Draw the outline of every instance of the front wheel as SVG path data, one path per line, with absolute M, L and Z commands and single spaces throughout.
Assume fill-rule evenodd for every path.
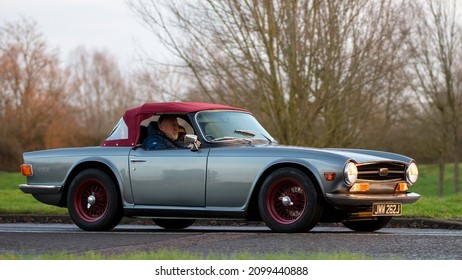
M 376 219 L 372 220 L 347 221 L 343 222 L 343 225 L 348 228 L 355 231 L 364 232 L 372 232 L 380 229 L 384 227 L 389 223 L 392 218 L 393 217 L 377 217 Z
M 97 169 L 89 169 L 83 171 L 76 176 L 70 185 L 67 199 L 68 211 L 71 218 L 76 225 L 82 229 L 90 231 L 100 231 L 109 230 L 115 227 L 121 220 L 123 216 L 123 209 L 120 201 L 119 194 L 113 181 L 105 172 Z
M 281 168 L 270 174 L 265 180 L 259 193 L 258 202 L 260 213 L 265 224 L 271 229 L 276 232 L 305 232 L 311 230 L 318 222 L 322 214 L 322 207 L 314 185 L 310 178 L 303 172 L 294 168 Z

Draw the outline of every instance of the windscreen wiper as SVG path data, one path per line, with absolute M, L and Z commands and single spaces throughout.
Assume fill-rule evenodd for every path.
M 252 140 L 248 138 L 242 138 L 227 136 L 223 137 L 216 138 L 211 140 L 211 142 L 229 141 L 245 141 L 245 143 L 251 144 L 252 142 Z
M 239 135 L 254 137 L 256 134 L 250 131 L 244 130 L 234 130 L 234 133 L 241 134 Z

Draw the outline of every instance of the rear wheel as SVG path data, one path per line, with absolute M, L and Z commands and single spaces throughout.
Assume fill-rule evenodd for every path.
M 184 229 L 194 224 L 195 220 L 191 219 L 153 219 L 154 222 L 159 226 L 165 229 L 172 230 Z
M 71 218 L 76 225 L 82 229 L 92 231 L 98 231 L 109 230 L 115 227 L 121 220 L 123 216 L 123 209 L 120 201 L 119 194 L 113 181 L 105 172 L 97 169 L 89 169 L 83 171 L 75 177 L 70 186 L 67 199 L 68 211 Z
M 274 231 L 279 232 L 303 232 L 308 231 L 314 227 L 320 219 L 322 212 L 322 208 L 314 185 L 310 178 L 300 170 L 293 168 L 281 168 L 270 174 L 265 180 L 259 193 L 258 203 L 261 216 L 266 225 Z
M 392 218 L 393 217 L 377 217 L 376 219 L 372 220 L 347 221 L 343 222 L 343 225 L 348 228 L 355 231 L 366 232 L 372 232 L 380 229 L 384 227 L 389 223 Z

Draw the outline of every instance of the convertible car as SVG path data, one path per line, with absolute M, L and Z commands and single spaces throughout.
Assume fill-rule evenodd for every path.
M 138 107 L 127 110 L 105 141 L 98 147 L 70 148 L 25 152 L 21 172 L 27 179 L 27 183 L 19 186 L 22 191 L 32 195 L 41 202 L 61 207 L 66 207 L 73 222 L 83 230 L 94 231 L 110 230 L 120 223 L 123 217 L 151 218 L 157 225 L 166 229 L 182 229 L 192 225 L 197 219 L 222 220 L 262 221 L 274 232 L 307 232 L 320 222 L 336 222 L 356 231 L 374 231 L 386 226 L 393 217 L 402 215 L 402 205 L 417 201 L 421 196 L 408 190 L 418 178 L 418 169 L 413 159 L 402 155 L 380 151 L 353 149 L 319 149 L 279 145 L 248 110 L 224 105 L 192 102 L 166 102 L 162 103 L 146 103 Z M 174 115 L 187 134 L 178 139 L 185 142 L 183 148 L 155 150 L 145 150 L 142 144 L 149 130 L 158 130 L 157 121 L 161 115 Z

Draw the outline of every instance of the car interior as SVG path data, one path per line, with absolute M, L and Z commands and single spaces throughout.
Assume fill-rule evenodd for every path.
M 140 125 L 139 135 L 137 143 L 137 146 L 141 146 L 144 140 L 148 135 L 148 131 L 153 130 L 158 130 L 158 125 L 157 120 L 159 119 L 160 115 L 155 115 L 151 117 L 142 121 Z M 183 137 L 187 134 L 191 134 L 195 135 L 196 134 L 194 130 L 190 124 L 184 119 L 188 117 L 185 115 L 179 115 L 177 117 L 179 124 L 179 138 Z

